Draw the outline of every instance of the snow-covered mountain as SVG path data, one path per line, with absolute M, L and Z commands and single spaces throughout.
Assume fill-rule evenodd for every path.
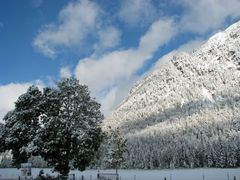
M 104 121 L 104 126 L 110 126 L 114 128 L 119 127 L 127 138 L 130 155 L 128 159 L 128 166 L 142 168 L 167 167 L 177 167 L 184 166 L 188 167 L 205 166 L 225 167 L 228 166 L 240 166 L 240 153 L 236 152 L 240 150 L 240 22 L 237 22 L 222 32 L 217 33 L 198 49 L 191 53 L 179 53 L 157 67 L 147 76 L 143 79 L 137 82 L 130 91 L 127 97 L 112 114 L 111 116 Z

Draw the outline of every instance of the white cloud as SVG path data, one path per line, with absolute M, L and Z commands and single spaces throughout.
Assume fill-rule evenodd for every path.
M 99 40 L 98 43 L 95 44 L 94 47 L 97 52 L 100 51 L 100 52 L 104 50 L 118 46 L 120 42 L 121 34 L 120 30 L 114 27 L 107 27 L 107 28 L 100 30 L 99 29 L 98 36 Z
M 152 57 L 153 53 L 159 49 L 163 45 L 167 43 L 176 33 L 174 23 L 171 19 L 167 19 L 154 22 L 144 36 L 140 40 L 139 47 L 135 49 L 131 48 L 126 50 L 114 51 L 103 55 L 99 57 L 94 57 L 94 56 L 83 59 L 80 60 L 76 68 L 75 73 L 80 82 L 88 85 L 93 93 L 97 94 L 103 90 L 108 89 L 112 87 L 118 88 L 118 91 L 121 91 L 121 88 L 125 88 L 124 86 L 130 82 L 133 78 L 137 70 L 142 67 L 145 61 Z M 112 101 L 114 92 L 116 93 L 116 89 L 115 91 L 110 91 L 111 95 L 105 95 Z M 103 109 L 107 109 L 104 106 Z
M 60 70 L 60 77 L 63 78 L 70 78 L 71 76 L 71 69 L 70 71 L 69 67 L 62 67 Z
M 109 91 L 107 91 L 105 96 L 99 96 L 98 99 L 100 103 L 101 101 L 102 107 L 103 108 L 101 108 L 105 115 L 107 116 L 121 103 L 128 93 L 131 88 L 133 84 L 139 77 L 137 76 L 132 76 L 131 79 L 122 81 L 118 81 L 117 86 L 115 86 L 109 89 Z
M 91 90 L 95 92 L 99 90 L 113 86 L 120 80 L 122 79 L 126 79 L 142 64 L 143 58 L 147 58 L 140 55 L 137 50 L 133 49 L 129 49 L 129 50 L 118 51 L 114 51 L 110 53 L 104 54 L 103 56 L 99 57 L 91 57 L 83 59 L 80 60 L 78 65 L 77 66 L 76 71 L 76 75 L 80 82 L 89 86 Z
M 77 46 L 81 45 L 90 32 L 94 31 L 98 25 L 97 20 L 100 13 L 100 9 L 94 2 L 87 0 L 78 0 L 80 1 L 69 3 L 59 14 L 59 24 L 50 24 L 45 26 L 39 33 L 33 41 L 33 45 L 41 52 L 45 55 L 52 58 L 56 56 L 56 52 L 58 47 L 68 47 Z
M 157 14 L 157 9 L 154 5 L 152 1 L 153 0 L 123 0 L 119 11 L 118 14 L 119 18 L 130 25 L 134 26 L 142 24 L 148 24 L 150 23 L 156 18 Z
M 78 65 L 76 69 L 76 75 L 79 80 L 83 83 L 89 85 L 91 89 L 95 91 L 99 89 L 103 89 L 107 86 L 114 86 L 118 81 L 122 79 L 126 80 L 134 74 L 138 68 L 142 67 L 143 63 L 147 60 L 152 57 L 152 55 L 158 48 L 166 43 L 175 35 L 174 24 L 172 20 L 159 20 L 152 24 L 148 31 L 141 39 L 139 45 L 138 49 L 130 49 L 118 51 L 107 53 L 100 57 L 94 57 L 94 56 L 83 59 L 80 60 Z
M 5 116 L 7 112 L 13 109 L 14 109 L 14 103 L 18 98 L 19 96 L 27 91 L 28 87 L 32 85 L 33 84 L 37 85 L 41 90 L 44 85 L 41 81 L 36 81 L 33 83 L 12 83 L 5 85 L 0 85 L 0 100 L 1 98 L 0 105 L 0 121 L 1 123 L 4 116 Z
M 170 19 L 161 20 L 154 22 L 150 27 L 148 31 L 140 40 L 139 50 L 147 54 L 151 54 L 157 50 L 160 46 L 165 44 L 168 43 L 171 38 L 176 35 L 177 31 L 178 28 L 173 20 L 174 19 L 168 18 Z
M 102 110 L 104 113 L 105 114 L 109 114 L 114 107 L 115 107 L 116 103 L 117 96 L 118 92 L 118 88 L 116 87 L 113 88 L 108 91 L 110 92 L 107 92 L 106 96 L 104 96 L 100 97 L 101 104 L 102 106 Z
M 240 1 L 238 0 L 185 0 L 181 0 L 177 3 L 182 3 L 182 4 L 185 8 L 184 13 L 181 18 L 181 22 L 180 23 L 183 31 L 187 30 L 193 32 L 201 34 L 203 34 L 209 31 L 214 31 L 219 28 L 221 28 L 224 24 L 227 18 L 233 19 L 240 16 Z
M 178 17 L 180 21 L 179 25 L 182 27 L 182 32 L 187 30 L 196 33 L 203 34 L 207 32 L 216 30 L 224 25 L 226 18 L 233 19 L 240 16 L 240 0 L 186 0 L 168 1 L 167 5 L 165 1 L 144 0 L 123 0 L 118 14 L 119 18 L 130 25 L 137 26 L 151 22 L 160 16 L 164 13 L 169 15 L 166 8 L 171 8 L 171 5 L 180 10 L 174 14 L 170 13 L 172 17 Z M 183 12 L 181 13 L 181 9 Z

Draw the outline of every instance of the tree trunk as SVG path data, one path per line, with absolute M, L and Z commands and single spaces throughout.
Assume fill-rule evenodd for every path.
M 119 180 L 118 169 L 117 167 L 116 170 L 116 176 L 117 176 L 116 180 Z

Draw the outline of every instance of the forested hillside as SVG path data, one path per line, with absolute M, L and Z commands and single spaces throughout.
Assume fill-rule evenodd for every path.
M 147 168 L 191 167 L 240 167 L 240 21 L 227 29 L 223 32 L 218 33 L 212 37 L 201 47 L 190 54 L 186 53 L 181 53 L 171 57 L 168 61 L 161 64 L 142 80 L 138 81 L 130 91 L 128 96 L 104 123 L 104 127 L 110 126 L 114 128 L 119 127 L 128 140 L 128 146 L 129 156 L 127 159 L 127 166 L 133 168 Z

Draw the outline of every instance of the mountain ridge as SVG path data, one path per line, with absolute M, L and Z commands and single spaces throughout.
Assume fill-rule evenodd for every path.
M 143 79 L 138 81 L 130 91 L 126 99 L 119 105 L 117 109 L 113 112 L 112 117 L 108 118 L 110 119 L 116 115 L 116 111 L 123 110 L 126 102 L 131 99 L 134 94 L 141 94 L 141 88 L 145 82 L 150 81 L 156 76 L 159 76 L 160 70 L 164 71 L 167 76 L 161 81 L 167 81 L 167 83 L 171 81 L 173 76 L 177 76 L 181 75 L 183 70 L 185 74 L 183 74 L 184 79 L 181 80 L 188 81 L 191 76 L 202 76 L 206 73 L 216 72 L 216 69 L 209 67 L 210 65 L 213 67 L 222 59 L 230 59 L 228 61 L 224 62 L 220 68 L 222 69 L 227 68 L 236 68 L 240 69 L 239 59 L 240 55 L 239 54 L 240 52 L 235 49 L 240 48 L 239 41 L 229 44 L 232 46 L 227 46 L 229 54 L 233 53 L 233 48 L 235 53 L 233 55 L 225 54 L 221 52 L 219 57 L 219 52 L 217 52 L 224 42 L 228 41 L 225 36 L 239 36 L 239 32 L 240 22 L 238 22 L 226 29 L 226 33 L 220 32 L 211 37 L 206 43 L 201 46 L 200 50 L 196 50 L 191 54 L 186 53 L 182 52 L 177 54 L 178 55 L 173 56 L 171 60 L 162 64 L 160 68 L 156 69 L 149 75 Z M 202 89 L 202 93 L 206 95 L 212 102 L 212 96 L 209 91 L 210 87 L 209 89 Z M 191 56 L 197 57 L 197 66 L 191 66 L 192 61 L 193 61 Z M 212 57 L 212 59 L 217 58 L 211 62 L 206 63 L 206 59 L 209 59 L 209 54 L 210 50 Z M 235 63 L 230 60 L 234 55 L 237 56 Z M 177 72 L 173 70 L 169 73 L 169 66 L 176 70 Z M 165 88 L 165 92 L 161 93 L 167 96 L 168 94 Z M 194 70 L 189 70 L 188 67 L 196 69 Z M 212 51 L 216 51 L 216 54 L 212 53 Z M 239 71 L 237 75 L 239 78 Z M 139 109 L 138 107 L 133 110 Z M 181 105 L 184 102 L 180 102 Z M 198 58 L 201 56 L 203 58 Z
M 198 49 L 190 53 L 178 53 L 154 70 L 146 77 L 138 81 L 130 91 L 127 98 L 122 102 L 109 118 L 104 121 L 104 127 L 109 126 L 113 128 L 119 128 L 128 140 L 128 147 L 130 154 L 127 163 L 129 167 L 138 168 L 171 167 L 231 167 L 240 166 L 240 155 L 236 152 L 240 150 L 240 40 L 240 22 L 237 22 L 222 32 L 217 33 Z M 232 156 L 220 155 L 217 153 L 222 152 L 228 153 L 228 144 L 233 145 L 231 152 Z M 218 158 L 230 160 L 228 162 L 224 162 Z M 221 142 L 225 145 L 220 147 Z M 145 155 L 142 151 L 148 152 Z

